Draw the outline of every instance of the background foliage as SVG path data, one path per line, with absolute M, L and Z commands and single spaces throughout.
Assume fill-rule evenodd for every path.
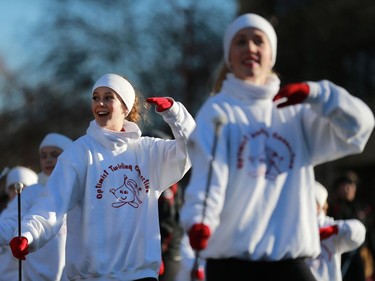
M 255 12 L 267 18 L 273 23 L 278 34 L 278 57 L 275 69 L 283 83 L 311 80 L 327 79 L 347 89 L 374 108 L 375 72 L 375 34 L 372 29 L 375 24 L 375 2 L 371 0 L 292 0 L 288 1 L 276 0 L 251 1 L 213 0 L 202 1 L 188 0 L 141 1 L 121 0 L 83 0 L 45 1 L 43 15 L 25 38 L 20 38 L 24 43 L 25 51 L 32 54 L 26 64 L 18 69 L 10 70 L 0 52 L 0 100 L 0 120 L 3 136 L 0 140 L 1 161 L 0 167 L 20 165 L 27 166 L 39 172 L 38 145 L 47 132 L 60 132 L 75 139 L 84 134 L 92 115 L 90 111 L 90 90 L 95 80 L 104 72 L 115 72 L 125 75 L 144 96 L 170 96 L 184 103 L 193 116 L 209 94 L 213 75 L 221 60 L 222 52 L 222 35 L 226 26 L 238 13 Z M 375 167 L 373 155 L 375 141 L 372 136 L 363 154 L 348 157 L 316 167 L 317 178 L 324 184 L 328 184 L 338 171 L 348 168 L 355 169 L 369 186 L 373 186 L 375 180 L 371 172 Z M 168 131 L 160 117 L 150 110 L 151 124 L 143 124 L 145 130 L 154 127 Z M 364 188 L 362 192 L 375 199 L 372 188 Z

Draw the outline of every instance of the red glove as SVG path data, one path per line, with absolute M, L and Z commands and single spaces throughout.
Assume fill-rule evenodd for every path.
M 15 257 L 21 260 L 26 260 L 26 258 L 25 256 L 29 253 L 28 249 L 29 247 L 27 238 L 23 237 L 14 237 L 10 242 L 9 244 L 11 248 L 12 253 L 14 256 Z
M 199 224 L 194 224 L 190 229 L 188 234 L 189 238 L 190 244 L 194 250 L 202 250 L 206 248 L 208 239 L 209 239 L 211 232 L 208 226 L 202 223 L 197 223 Z
M 274 98 L 273 101 L 275 102 L 279 100 L 280 103 L 276 105 L 279 109 L 286 106 L 298 104 L 304 102 L 307 97 L 308 97 L 309 93 L 309 88 L 308 84 L 304 83 L 293 83 L 285 86 L 281 88 Z
M 337 234 L 338 232 L 338 227 L 337 225 L 333 225 L 331 226 L 330 226 L 319 228 L 320 240 L 324 240 L 327 239 L 333 235 Z
M 152 98 L 147 98 L 146 101 L 151 104 L 155 104 L 156 106 L 156 111 L 158 112 L 162 112 L 170 108 L 173 104 L 173 100 L 169 98 L 163 97 L 150 97 Z
M 162 259 L 161 264 L 159 270 L 159 276 L 163 275 L 165 270 L 164 263 Z

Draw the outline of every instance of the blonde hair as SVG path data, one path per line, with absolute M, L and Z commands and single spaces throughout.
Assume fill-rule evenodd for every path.
M 221 91 L 223 82 L 225 80 L 227 73 L 231 72 L 230 70 L 224 61 L 223 59 L 221 62 L 214 73 L 213 81 L 213 85 L 211 93 L 211 95 L 214 95 Z

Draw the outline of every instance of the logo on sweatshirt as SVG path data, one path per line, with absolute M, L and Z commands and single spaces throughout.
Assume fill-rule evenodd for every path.
M 126 204 L 128 204 L 137 209 L 142 202 L 140 198 L 140 193 L 142 189 L 142 188 L 138 187 L 137 183 L 132 179 L 128 179 L 128 178 L 125 174 L 124 177 L 124 184 L 117 188 L 112 188 L 109 190 L 117 199 L 117 201 L 113 203 L 112 204 L 113 207 L 118 208 Z
M 122 163 L 114 166 L 112 165 L 107 168 L 109 169 L 104 169 L 96 185 L 95 184 L 96 192 L 96 199 L 102 199 L 104 195 L 106 189 L 113 197 L 114 195 L 115 202 L 112 203 L 112 207 L 117 208 L 128 205 L 134 208 L 138 208 L 142 202 L 142 197 L 144 194 L 149 192 L 149 180 L 145 177 L 143 175 L 139 166 L 126 165 Z M 105 187 L 105 183 L 109 178 L 122 176 L 122 183 L 118 186 L 110 186 L 107 190 Z M 129 172 L 132 174 L 131 172 L 136 172 L 136 175 L 134 175 L 138 181 L 128 176 Z
M 237 168 L 242 169 L 245 167 L 249 169 L 249 175 L 252 177 L 258 177 L 263 175 L 268 179 L 273 180 L 281 173 L 289 169 L 292 169 L 294 165 L 295 154 L 291 145 L 284 137 L 277 133 L 272 133 L 263 128 L 254 132 L 244 135 L 237 152 Z

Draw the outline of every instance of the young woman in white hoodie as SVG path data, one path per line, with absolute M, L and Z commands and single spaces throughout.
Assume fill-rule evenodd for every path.
M 36 204 L 22 220 L 22 239 L 14 237 L 10 243 L 13 254 L 22 260 L 29 251 L 36 251 L 55 235 L 61 226 L 64 216 L 67 215 L 66 270 L 69 280 L 157 280 L 161 260 L 160 235 L 158 217 L 158 199 L 162 191 L 181 179 L 191 166 L 187 153 L 187 138 L 195 126 L 194 120 L 181 103 L 177 102 L 170 98 L 155 97 L 146 99 L 148 103 L 156 105 L 156 110 L 170 126 L 174 135 L 174 141 L 147 137 L 141 137 L 141 131 L 136 123 L 139 119 L 139 100 L 132 85 L 122 76 L 110 73 L 104 75 L 97 80 L 91 92 L 92 104 L 92 112 L 95 118 L 90 124 L 86 134 L 78 139 L 59 157 L 57 165 L 49 179 L 45 191 Z
M 287 280 L 315 280 L 303 258 L 319 256 L 320 250 L 314 195 L 314 166 L 319 164 L 362 151 L 374 127 L 374 117 L 368 106 L 359 99 L 351 95 L 344 89 L 328 81 L 293 83 L 280 88 L 280 79 L 272 72 L 276 60 L 277 38 L 275 30 L 267 20 L 255 14 L 244 14 L 235 19 L 227 28 L 224 37 L 224 65 L 215 86 L 215 92 L 201 107 L 196 117 L 197 126 L 189 139 L 189 155 L 192 161 L 192 173 L 185 194 L 185 202 L 181 212 L 181 220 L 189 236 L 191 245 L 206 261 L 206 281 L 233 280 L 237 275 L 249 280 L 276 280 L 280 278 Z M 222 123 L 212 166 L 215 127 Z M 208 173 L 212 167 L 212 175 Z

